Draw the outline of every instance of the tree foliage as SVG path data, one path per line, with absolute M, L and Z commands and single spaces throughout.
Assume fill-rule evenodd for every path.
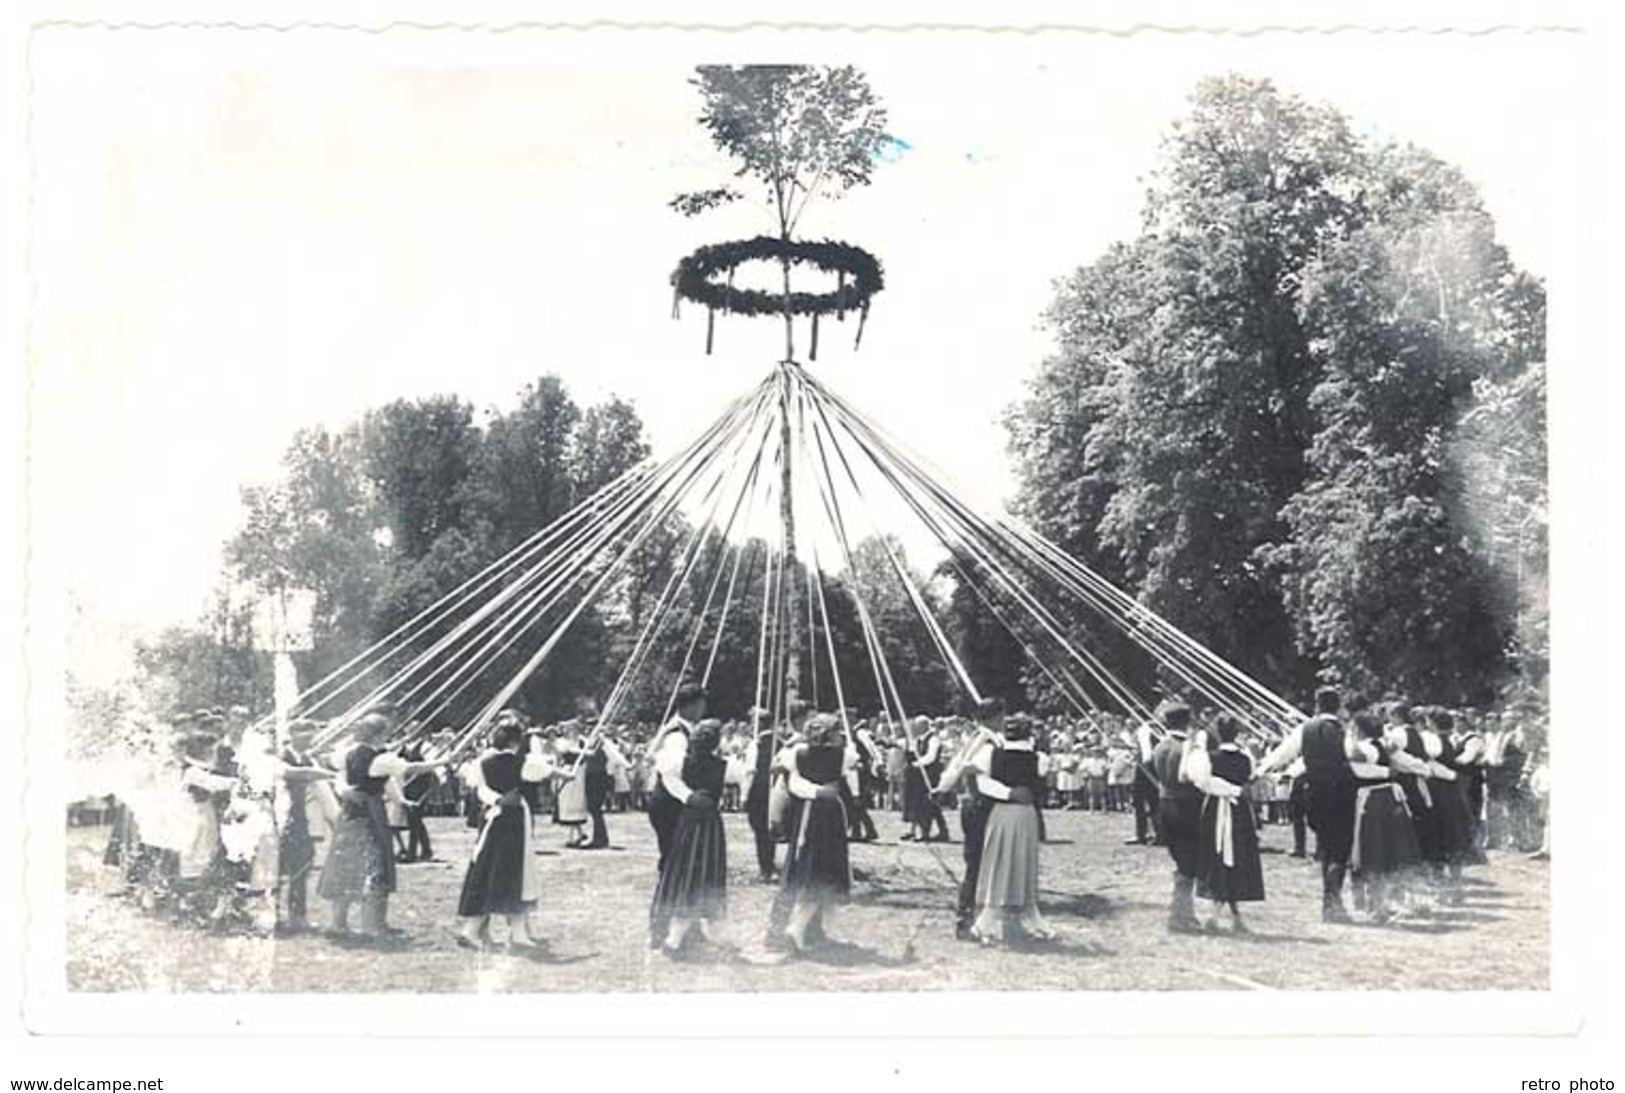
M 1189 114 L 1169 135 L 1138 238 L 1116 245 L 1063 283 L 1048 316 L 1059 345 L 1008 420 L 1025 514 L 1047 534 L 1210 647 L 1273 687 L 1296 694 L 1323 675 L 1366 689 L 1396 688 L 1445 701 L 1478 699 L 1493 689 L 1505 668 L 1508 613 L 1473 527 L 1473 506 L 1451 444 L 1483 381 L 1518 376 L 1543 356 L 1544 298 L 1537 282 L 1512 267 L 1473 188 L 1455 171 L 1422 151 L 1363 143 L 1338 112 L 1288 96 L 1267 82 L 1231 77 L 1201 83 Z
M 692 81 L 703 99 L 700 120 L 716 146 L 737 163 L 735 178 L 750 178 L 761 187 L 774 210 L 782 238 L 787 239 L 808 204 L 821 193 L 836 196 L 854 187 L 869 184 L 877 153 L 885 137 L 886 112 L 861 72 L 852 66 L 756 65 L 733 66 L 699 66 Z M 671 206 L 690 216 L 743 197 L 732 185 L 679 195 Z

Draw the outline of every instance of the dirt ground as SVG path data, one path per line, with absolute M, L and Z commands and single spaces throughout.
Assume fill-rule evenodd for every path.
M 152 919 L 110 893 L 115 879 L 99 862 L 106 829 L 72 828 L 69 839 L 68 984 L 74 990 L 347 992 L 638 991 L 1194 990 L 1225 989 L 1541 990 L 1549 986 L 1548 866 L 1516 855 L 1497 855 L 1469 873 L 1465 905 L 1441 910 L 1433 918 L 1384 927 L 1322 925 L 1318 913 L 1318 872 L 1312 862 L 1291 858 L 1289 828 L 1265 829 L 1267 902 L 1249 909 L 1252 937 L 1169 935 L 1165 929 L 1171 863 L 1162 849 L 1123 845 L 1133 826 L 1126 815 L 1052 811 L 1042 859 L 1043 910 L 1060 936 L 1055 943 L 1020 950 L 986 949 L 954 939 L 952 907 L 961 866 L 959 845 L 900 843 L 896 814 L 876 814 L 883 842 L 853 847 L 855 898 L 831 933 L 842 943 L 822 954 L 793 960 L 767 949 L 762 938 L 774 889 L 755 883 L 750 836 L 742 815 L 729 815 L 730 912 L 722 935 L 735 951 L 675 963 L 647 947 L 647 907 L 654 881 L 654 839 L 643 814 L 611 815 L 612 851 L 565 851 L 562 828 L 539 826 L 544 897 L 535 922 L 546 944 L 539 958 L 467 952 L 454 946 L 455 904 L 472 835 L 456 818 L 429 821 L 440 862 L 403 866 L 390 920 L 412 934 L 405 951 L 381 952 L 342 947 L 316 935 L 282 939 L 217 935 Z

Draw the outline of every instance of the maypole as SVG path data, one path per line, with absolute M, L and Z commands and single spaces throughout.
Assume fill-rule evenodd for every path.
M 795 604 L 797 560 L 793 488 L 793 459 L 786 458 L 781 461 L 780 502 L 780 519 L 784 556 L 784 588 L 788 603 Z M 782 652 L 784 688 L 786 695 L 800 694 L 801 628 L 790 624 Z M 792 453 L 791 399 L 793 362 L 787 360 L 778 367 L 779 391 L 780 441 L 784 453 Z M 787 311 L 786 316 L 787 326 L 792 319 Z

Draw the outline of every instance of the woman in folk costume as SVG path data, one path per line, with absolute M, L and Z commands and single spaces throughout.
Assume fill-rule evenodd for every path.
M 1248 933 L 1239 905 L 1244 902 L 1261 902 L 1265 897 L 1261 858 L 1255 816 L 1245 795 L 1254 778 L 1254 761 L 1238 742 L 1240 723 L 1229 713 L 1220 713 L 1213 726 L 1214 746 L 1210 748 L 1205 731 L 1199 732 L 1187 754 L 1182 773 L 1204 793 L 1196 880 L 1198 895 L 1213 902 L 1214 915 L 1206 926 L 1216 929 L 1219 905 L 1228 906 L 1235 933 Z
M 558 774 L 535 736 L 526 736 L 518 722 L 509 721 L 496 725 L 489 750 L 479 759 L 470 777 L 483 808 L 483 819 L 461 890 L 458 911 L 463 923 L 457 939 L 460 947 L 477 950 L 490 944 L 490 916 L 501 914 L 508 919 L 508 948 L 519 950 L 534 948 L 535 942 L 527 922 L 540 897 L 538 869 L 531 847 L 530 807 L 522 787 L 543 781 Z
M 579 732 L 579 722 L 571 721 L 564 724 L 556 746 L 557 772 L 553 780 L 556 797 L 556 822 L 570 831 L 565 847 L 572 849 L 585 848 L 589 842 L 585 829 L 590 817 L 587 798 L 585 777 L 574 777 L 579 762 L 586 753 Z
M 978 912 L 970 933 L 986 946 L 1022 937 L 1049 941 L 1054 935 L 1043 920 L 1038 906 L 1040 825 L 1037 805 L 1045 787 L 1033 741 L 1031 725 L 1026 718 L 1012 717 L 1005 721 L 1003 745 L 978 751 L 973 760 L 976 792 L 992 801 L 985 825 L 976 892 Z
M 788 775 L 788 788 L 793 804 L 788 818 L 789 850 L 784 873 L 784 890 L 791 903 L 785 935 L 796 952 L 806 952 L 812 936 L 825 936 L 838 907 L 850 899 L 851 880 L 846 799 L 849 791 L 845 773 L 850 760 L 838 719 L 823 713 L 808 721 L 806 743 L 786 748 L 779 758 Z
M 387 926 L 388 897 L 396 888 L 396 861 L 384 801 L 385 785 L 391 776 L 408 777 L 434 769 L 434 763 L 409 763 L 398 755 L 384 751 L 381 744 L 390 728 L 390 718 L 378 712 L 361 717 L 354 725 L 355 744 L 345 753 L 341 766 L 344 786 L 340 794 L 341 811 L 318 887 L 318 895 L 332 904 L 332 932 L 336 937 L 376 943 L 402 936 Z M 352 933 L 349 919 L 350 907 L 358 901 L 363 905 L 360 929 Z
M 933 827 L 940 829 L 939 838 L 946 841 L 948 837 L 945 818 L 929 789 L 936 784 L 942 773 L 940 741 L 930 719 L 922 716 L 914 719 L 913 732 L 906 749 L 903 800 L 903 819 L 910 829 L 901 837 L 905 841 L 932 841 Z
M 1420 733 L 1429 761 L 1429 788 L 1433 804 L 1431 833 L 1437 860 L 1436 877 L 1443 885 L 1442 902 L 1453 904 L 1461 902 L 1461 872 L 1463 864 L 1470 860 L 1473 850 L 1473 828 L 1462 775 L 1461 753 L 1452 739 L 1456 721 L 1449 711 L 1436 708 L 1427 713 L 1427 728 Z
M 1403 786 L 1394 778 L 1397 773 L 1414 774 L 1425 767 L 1387 737 L 1382 720 L 1372 713 L 1362 711 L 1354 716 L 1357 755 L 1349 757 L 1356 783 L 1355 825 L 1350 865 L 1355 881 L 1364 887 L 1366 902 L 1372 921 L 1380 925 L 1391 920 L 1396 913 L 1390 902 L 1393 880 L 1415 867 L 1421 857 Z
M 696 929 L 703 940 L 710 941 L 709 926 L 723 917 L 726 906 L 726 839 L 719 807 L 725 785 L 727 761 L 718 753 L 720 722 L 705 718 L 691 731 L 681 778 L 690 791 L 678 822 L 673 848 L 665 863 L 652 900 L 650 915 L 651 940 L 670 956 L 680 956 L 692 930 Z

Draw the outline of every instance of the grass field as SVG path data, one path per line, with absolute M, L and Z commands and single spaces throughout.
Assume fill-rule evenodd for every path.
M 952 904 L 960 868 L 960 845 L 899 843 L 896 814 L 876 814 L 884 842 L 854 846 L 855 898 L 833 932 L 843 943 L 818 956 L 791 961 L 767 949 L 762 938 L 773 889 L 754 883 L 750 837 L 742 815 L 729 815 L 730 917 L 722 934 L 735 950 L 716 958 L 673 962 L 647 948 L 647 906 L 654 879 L 653 836 L 642 814 L 610 816 L 613 851 L 566 852 L 560 828 L 539 827 L 544 896 L 536 922 L 547 943 L 540 958 L 464 952 L 453 944 L 455 903 L 472 834 L 457 820 L 430 820 L 439 862 L 404 866 L 390 919 L 413 936 L 405 951 L 377 952 L 338 946 L 317 936 L 274 940 L 216 935 L 155 920 L 108 893 L 114 878 L 99 862 L 106 829 L 69 830 L 68 984 L 79 991 L 769 991 L 1355 989 L 1542 990 L 1549 982 L 1547 865 L 1507 854 L 1469 872 L 1465 905 L 1441 910 L 1433 918 L 1386 927 L 1322 925 L 1318 912 L 1318 873 L 1313 863 L 1289 857 L 1290 830 L 1275 826 L 1265 831 L 1267 902 L 1250 909 L 1253 937 L 1175 936 L 1164 931 L 1171 866 L 1162 849 L 1122 845 L 1132 828 L 1127 816 L 1050 812 L 1050 842 L 1042 851 L 1043 909 L 1060 936 L 1056 943 L 1023 950 L 987 950 L 954 940 Z

